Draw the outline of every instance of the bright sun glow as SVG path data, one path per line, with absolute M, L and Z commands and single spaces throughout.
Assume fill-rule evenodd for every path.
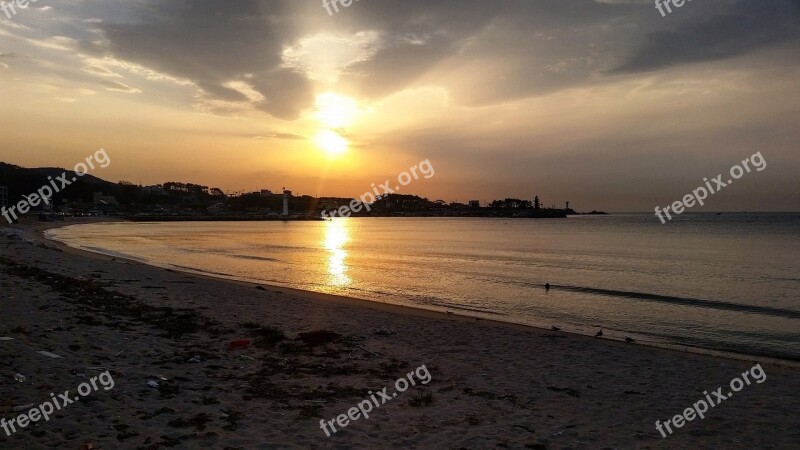
M 347 149 L 348 144 L 347 140 L 334 131 L 326 130 L 316 135 L 314 139 L 317 145 L 329 155 L 332 156 L 338 155 L 344 153 Z
M 359 111 L 358 102 L 354 99 L 331 93 L 317 95 L 316 102 L 316 111 L 315 118 L 327 127 L 332 128 L 341 128 L 350 125 L 354 120 Z

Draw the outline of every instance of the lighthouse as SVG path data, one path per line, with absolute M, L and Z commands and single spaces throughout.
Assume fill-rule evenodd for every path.
M 289 197 L 291 196 L 292 192 L 284 187 L 283 190 L 283 216 L 288 216 L 289 214 Z

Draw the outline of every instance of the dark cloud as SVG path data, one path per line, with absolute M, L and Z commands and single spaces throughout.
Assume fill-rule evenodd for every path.
M 189 80 L 201 89 L 207 103 L 224 112 L 240 109 L 224 102 L 244 104 L 283 119 L 293 119 L 313 104 L 313 82 L 301 68 L 287 68 L 281 54 L 284 49 L 313 34 L 326 33 L 348 36 L 368 32 L 377 37 L 365 57 L 340 70 L 340 85 L 364 98 L 377 99 L 394 93 L 431 74 L 452 76 L 452 80 L 442 80 L 456 102 L 479 105 L 541 95 L 568 88 L 604 82 L 615 75 L 651 71 L 687 64 L 730 58 L 774 45 L 798 40 L 798 0 L 710 0 L 688 3 L 663 19 L 649 0 L 510 0 L 501 2 L 482 0 L 372 0 L 355 3 L 330 17 L 320 3 L 285 0 L 174 0 L 168 1 L 144 0 L 131 6 L 134 12 L 116 20 L 105 18 L 101 26 L 108 43 L 104 53 L 180 79 Z
M 371 58 L 351 66 L 346 74 L 361 94 L 373 98 L 388 94 L 416 81 L 432 71 L 447 68 L 454 77 L 447 85 L 455 100 L 465 104 L 480 105 L 546 94 L 563 89 L 604 82 L 613 74 L 649 71 L 686 64 L 729 58 L 799 38 L 797 0 L 777 0 L 773 2 L 716 0 L 688 3 L 663 19 L 650 0 L 503 1 L 499 2 L 448 0 L 434 2 L 384 2 L 377 0 L 354 11 L 357 26 L 383 30 L 387 42 Z
M 598 39 L 596 27 L 641 8 L 625 4 L 603 4 L 590 0 L 561 1 L 545 0 L 536 2 L 515 0 L 501 2 L 446 0 L 434 2 L 399 2 L 377 1 L 359 11 L 359 25 L 383 31 L 384 43 L 373 57 L 350 67 L 347 75 L 358 83 L 358 92 L 369 97 L 379 97 L 408 85 L 431 71 L 444 66 L 463 72 L 449 87 L 459 101 L 479 104 L 553 91 L 577 81 L 584 82 L 590 69 L 585 64 L 587 55 L 597 53 L 588 47 Z M 566 67 L 561 70 L 552 70 L 559 64 Z
M 655 32 L 647 34 L 641 47 L 611 72 L 626 73 L 649 71 L 676 65 L 731 58 L 770 45 L 790 41 L 800 41 L 800 3 L 796 0 L 776 0 L 764 1 L 748 0 L 729 3 L 723 7 L 711 9 L 703 8 L 702 14 L 693 14 L 701 19 L 680 23 L 673 29 Z M 702 8 L 698 4 L 685 4 L 682 10 L 676 10 L 664 19 L 678 19 L 677 14 L 687 13 L 688 6 Z
M 251 101 L 256 107 L 279 118 L 294 119 L 310 100 L 310 86 L 303 75 L 281 67 L 281 51 L 286 40 L 291 38 L 293 33 L 288 25 L 286 1 L 266 1 L 244 0 L 233 2 L 206 0 L 177 0 L 167 2 L 151 1 L 138 11 L 140 17 L 133 22 L 104 24 L 103 30 L 109 42 L 108 52 L 115 57 L 137 63 L 156 71 L 192 81 L 209 96 L 215 100 L 234 102 Z M 242 82 L 250 85 L 263 96 L 263 100 L 251 100 L 242 92 L 229 86 L 229 82 Z

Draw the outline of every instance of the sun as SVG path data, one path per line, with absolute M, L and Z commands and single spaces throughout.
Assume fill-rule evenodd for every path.
M 337 133 L 330 130 L 326 130 L 317 134 L 314 139 L 315 143 L 330 156 L 334 156 L 342 154 L 347 151 L 348 141 Z

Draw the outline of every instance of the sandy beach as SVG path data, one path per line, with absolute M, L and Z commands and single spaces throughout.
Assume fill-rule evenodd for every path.
M 41 238 L 42 225 L 31 223 L 0 235 L 0 278 L 2 310 L 0 317 L 0 357 L 4 363 L 0 380 L 0 417 L 9 420 L 69 389 L 73 397 L 78 387 L 105 372 L 113 378 L 113 387 L 103 385 L 48 417 L 10 433 L 0 430 L 0 448 L 143 448 L 209 448 L 232 449 L 314 448 L 580 449 L 677 448 L 797 448 L 800 442 L 796 413 L 800 408 L 800 369 L 758 360 L 737 360 L 626 343 L 269 286 L 221 280 L 146 266 L 139 263 L 74 250 Z M 767 379 L 749 384 L 704 414 L 663 437 L 654 424 L 670 420 L 721 386 L 727 398 L 730 381 L 752 368 L 759 363 Z M 390 395 L 370 407 L 369 418 L 335 420 L 385 388 Z M 398 393 L 396 380 L 417 374 L 416 383 Z M 330 435 L 320 426 L 321 419 L 338 430 Z M 422 372 L 430 374 L 428 383 L 420 382 Z

